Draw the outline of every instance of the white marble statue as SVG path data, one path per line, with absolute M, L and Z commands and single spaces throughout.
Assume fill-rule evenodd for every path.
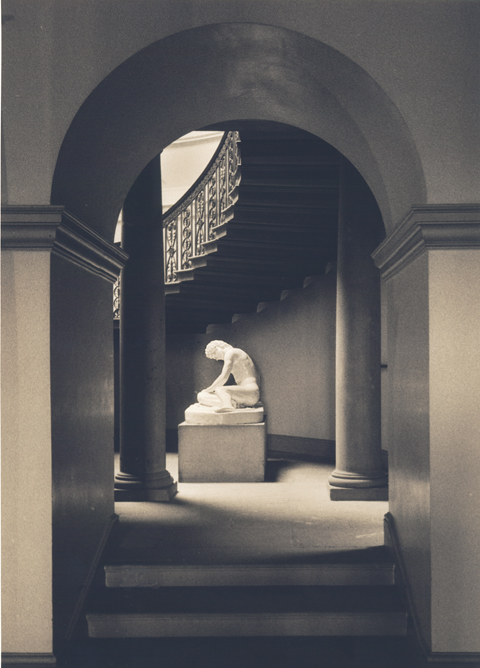
M 254 407 L 259 402 L 260 394 L 258 382 L 258 375 L 254 363 L 247 353 L 224 342 L 216 340 L 209 343 L 206 348 L 205 353 L 208 358 L 218 360 L 223 360 L 223 368 L 221 373 L 213 383 L 204 390 L 198 393 L 197 398 L 199 404 L 214 408 L 215 413 L 227 413 L 243 408 Z M 237 385 L 224 386 L 232 373 Z

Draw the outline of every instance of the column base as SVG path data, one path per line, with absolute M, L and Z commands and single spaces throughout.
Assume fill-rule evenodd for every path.
M 380 471 L 375 475 L 367 475 L 360 473 L 347 471 L 339 469 L 335 469 L 329 477 L 329 482 L 333 487 L 348 488 L 372 488 L 383 487 L 388 484 L 388 474 L 384 472 Z
M 114 498 L 115 502 L 139 502 L 143 501 L 158 502 L 169 502 L 177 493 L 177 483 L 175 482 L 169 486 L 161 489 L 134 488 L 130 489 L 115 489 L 114 494 Z
M 388 474 L 381 472 L 377 475 L 369 476 L 358 473 L 335 469 L 329 477 L 330 500 L 388 500 Z
M 335 487 L 329 484 L 330 499 L 333 501 L 388 501 L 388 486 L 364 488 L 355 488 L 351 487 L 347 488 Z
M 147 475 L 143 478 L 138 476 L 120 471 L 115 478 L 114 501 L 169 501 L 177 494 L 177 485 L 167 470 L 151 475 Z

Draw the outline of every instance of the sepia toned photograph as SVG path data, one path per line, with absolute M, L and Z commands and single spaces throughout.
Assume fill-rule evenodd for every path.
M 1 312 L 2 668 L 480 668 L 480 0 L 2 0 L 1 149 Z

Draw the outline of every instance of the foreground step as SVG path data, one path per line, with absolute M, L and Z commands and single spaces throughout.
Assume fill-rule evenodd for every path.
M 400 636 L 406 634 L 407 617 L 394 587 L 230 587 L 220 588 L 180 587 L 176 588 L 106 590 L 87 616 L 89 636 L 95 638 L 219 637 L 306 636 Z
M 287 637 L 278 636 L 261 638 L 251 637 L 141 638 L 119 639 L 83 639 L 71 644 L 64 662 L 58 662 L 58 668 L 69 668 L 83 666 L 126 668 L 158 668 L 162 666 L 174 666 L 178 668 L 265 668 L 387 668 L 420 668 L 407 638 L 399 636 L 353 637 Z
M 185 637 L 252 637 L 287 636 L 406 636 L 406 614 L 401 612 L 379 613 L 345 613 L 242 613 L 217 614 L 207 613 L 192 614 L 187 613 L 163 614 L 159 613 L 113 614 L 87 614 L 89 638 L 136 638 Z
M 259 564 L 193 565 L 146 565 L 142 564 L 110 565 L 105 566 L 105 581 L 107 587 L 133 587 L 222 586 L 288 586 L 292 585 L 303 586 L 311 586 L 394 585 L 394 564 L 390 562 L 368 564 L 355 563 L 289 564 Z

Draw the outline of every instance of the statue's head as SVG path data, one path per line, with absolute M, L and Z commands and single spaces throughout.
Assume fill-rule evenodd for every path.
M 227 348 L 232 347 L 227 343 L 219 340 L 215 340 L 210 342 L 207 346 L 205 350 L 205 354 L 207 358 L 212 359 L 223 359 L 224 355 L 223 351 Z

